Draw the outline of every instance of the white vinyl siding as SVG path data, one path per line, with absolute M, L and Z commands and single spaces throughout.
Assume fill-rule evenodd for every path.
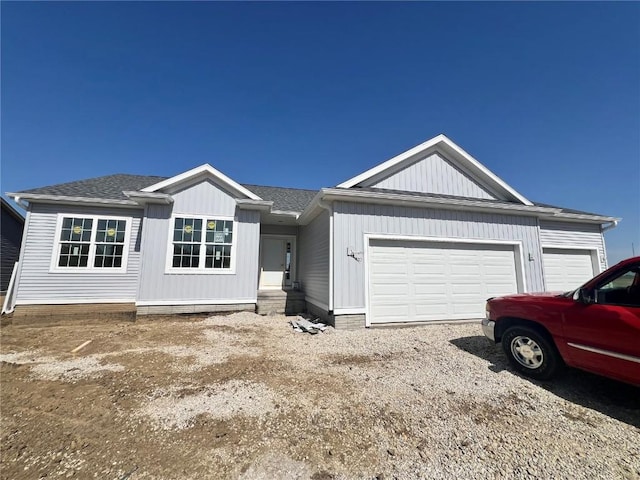
M 25 238 L 17 295 L 17 304 L 45 303 L 116 302 L 135 301 L 140 263 L 140 248 L 139 239 L 142 210 L 76 206 L 45 205 L 35 203 L 30 206 L 29 218 Z M 125 219 L 130 226 L 130 233 L 127 237 L 128 258 L 123 269 L 72 269 L 68 271 L 56 271 L 51 269 L 52 257 L 57 264 L 57 240 L 60 234 L 58 223 L 59 216 L 76 217 L 109 217 Z
M 368 252 L 369 260 L 369 323 L 413 322 L 448 320 L 475 319 L 483 317 L 486 298 L 518 292 L 515 251 L 513 245 L 497 245 L 441 242 L 372 239 Z
M 594 276 L 593 259 L 592 250 L 570 249 L 543 248 L 544 272 L 547 291 L 567 291 L 575 289 Z
M 208 180 L 193 184 L 173 193 L 174 203 L 170 205 L 151 205 L 147 206 L 142 243 L 145 256 L 142 269 L 138 293 L 138 301 L 143 305 L 165 304 L 177 304 L 188 302 L 212 304 L 255 303 L 257 295 L 257 286 L 259 265 L 260 213 L 256 211 L 237 209 L 235 199 L 214 182 Z M 212 219 L 234 219 L 233 235 L 235 262 L 235 268 L 223 275 L 209 273 L 214 269 L 204 269 L 194 272 L 187 268 L 181 269 L 167 269 L 167 259 L 172 259 L 172 253 L 169 248 L 173 243 L 167 239 L 173 234 L 175 217 L 203 218 L 203 222 Z M 203 223 L 203 234 L 207 224 Z M 214 273 L 222 273 L 222 269 Z
M 598 271 L 594 271 L 594 275 L 607 268 L 606 252 L 604 240 L 600 225 L 574 222 L 565 222 L 540 220 L 540 240 L 543 247 L 565 247 L 591 249 L 596 249 L 598 256 Z
M 365 289 L 366 279 L 364 262 L 347 255 L 347 251 L 363 252 L 365 235 L 393 235 L 470 239 L 481 241 L 492 241 L 517 242 L 521 244 L 524 270 L 523 291 L 543 291 L 541 251 L 538 233 L 538 223 L 536 217 L 530 217 L 472 212 L 349 202 L 334 202 L 334 277 L 335 281 L 334 309 L 365 309 Z
M 492 193 L 469 175 L 454 165 L 438 153 L 433 153 L 420 159 L 397 171 L 385 172 L 386 176 L 382 178 L 376 176 L 360 185 L 393 190 L 438 194 L 473 198 L 490 199 L 499 198 Z
M 330 217 L 328 212 L 324 211 L 306 226 L 300 227 L 299 242 L 299 258 L 298 277 L 307 300 L 322 308 L 329 309 L 330 241 Z

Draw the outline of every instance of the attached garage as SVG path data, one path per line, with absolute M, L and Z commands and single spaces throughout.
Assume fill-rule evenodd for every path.
M 567 291 L 575 289 L 594 276 L 597 272 L 597 250 L 557 248 L 547 247 L 543 249 L 543 262 L 546 291 Z
M 478 319 L 484 316 L 485 300 L 490 297 L 515 293 L 523 290 L 522 269 L 520 252 L 517 244 L 498 243 L 478 243 L 451 241 L 370 238 L 367 256 L 368 295 L 367 324 L 447 320 Z

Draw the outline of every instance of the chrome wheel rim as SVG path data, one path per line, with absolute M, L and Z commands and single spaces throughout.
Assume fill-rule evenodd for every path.
M 511 353 L 518 363 L 529 369 L 535 369 L 542 366 L 544 359 L 543 352 L 539 344 L 529 337 L 525 336 L 516 336 L 511 342 Z

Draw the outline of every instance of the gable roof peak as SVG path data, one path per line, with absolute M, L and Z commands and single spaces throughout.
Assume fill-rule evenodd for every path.
M 413 161 L 417 156 L 430 150 L 440 151 L 472 173 L 493 189 L 502 192 L 505 196 L 525 205 L 532 206 L 533 203 L 520 194 L 445 135 L 442 133 L 356 176 L 337 185 L 338 188 L 351 188 L 360 184 L 365 181 L 386 171 L 390 171 L 399 165 Z
M 152 193 L 168 187 L 191 179 L 203 174 L 213 177 L 219 182 L 238 192 L 248 198 L 254 200 L 262 200 L 261 198 L 207 163 L 199 166 L 164 180 L 142 189 L 141 191 L 147 193 Z

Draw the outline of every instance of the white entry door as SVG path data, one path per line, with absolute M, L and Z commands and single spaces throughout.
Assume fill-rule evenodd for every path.
M 291 274 L 292 272 L 292 240 L 284 237 L 271 237 L 265 236 L 261 238 L 261 264 L 259 288 L 264 289 L 279 289 L 291 287 L 292 282 Z

